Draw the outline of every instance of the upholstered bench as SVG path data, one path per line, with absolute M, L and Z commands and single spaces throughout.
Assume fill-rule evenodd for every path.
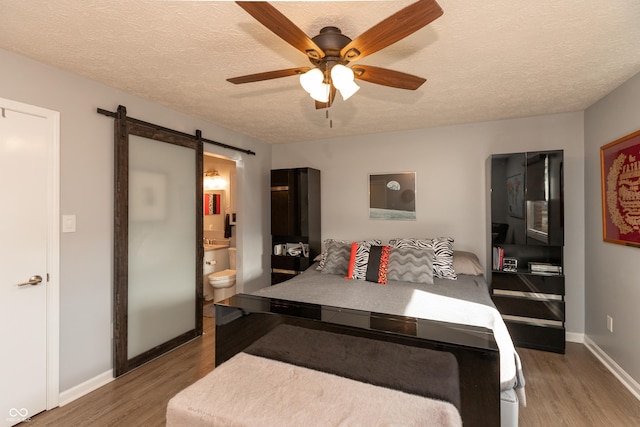
M 239 353 L 206 376 L 173 397 L 167 407 L 167 427 L 228 426 L 275 426 L 282 427 L 371 426 L 396 425 L 421 427 L 428 425 L 447 427 L 462 426 L 460 414 L 451 403 L 422 397 L 364 383 L 333 375 L 244 353 Z
M 250 346 L 216 368 L 212 372 L 172 398 L 167 407 L 167 426 L 327 426 L 338 425 L 361 426 L 392 425 L 415 426 L 433 425 L 442 426 L 460 426 L 462 422 L 458 409 L 460 404 L 457 363 L 454 357 L 448 353 L 287 325 L 280 325 Z

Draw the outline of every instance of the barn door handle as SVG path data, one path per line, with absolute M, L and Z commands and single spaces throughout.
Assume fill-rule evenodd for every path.
M 36 285 L 37 285 L 42 282 L 42 277 L 38 275 L 36 275 L 29 278 L 29 281 L 23 283 L 19 283 L 17 286 Z

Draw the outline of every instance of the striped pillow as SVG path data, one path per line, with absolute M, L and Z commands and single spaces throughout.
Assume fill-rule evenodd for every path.
M 390 250 L 390 246 L 381 246 L 373 245 L 370 249 L 366 272 L 365 275 L 365 280 L 377 283 L 386 284 L 387 280 L 388 266 Z
M 411 238 L 393 239 L 388 242 L 394 248 L 405 248 L 432 249 L 434 252 L 433 269 L 435 277 L 445 279 L 456 280 L 457 278 L 453 264 L 453 245 L 454 239 L 449 237 L 439 237 L 437 238 L 429 238 L 421 239 Z
M 375 245 L 377 246 L 381 245 L 381 240 L 365 240 L 367 241 L 353 242 L 351 248 L 351 253 L 348 272 L 346 278 L 358 280 L 366 280 L 366 274 L 369 257 L 370 248 Z

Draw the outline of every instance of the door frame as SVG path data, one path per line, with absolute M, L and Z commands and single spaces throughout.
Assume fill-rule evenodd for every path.
M 60 113 L 55 111 L 6 99 L 0 97 L 0 109 L 8 110 L 43 118 L 47 123 L 49 139 L 47 143 L 47 171 L 42 173 L 46 176 L 47 190 L 47 260 L 46 305 L 47 309 L 46 322 L 46 362 L 47 366 L 46 391 L 46 409 L 49 410 L 59 405 L 59 382 L 60 296 L 60 228 L 59 224 L 60 212 Z

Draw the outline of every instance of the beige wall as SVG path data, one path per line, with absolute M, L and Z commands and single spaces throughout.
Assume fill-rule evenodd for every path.
M 342 138 L 304 143 L 273 146 L 273 168 L 300 167 L 313 167 L 321 170 L 322 200 L 322 238 L 354 239 L 374 238 L 451 236 L 455 238 L 454 248 L 476 252 L 484 264 L 488 245 L 486 205 L 487 190 L 486 161 L 491 154 L 552 149 L 565 149 L 565 268 L 567 280 L 567 330 L 579 340 L 584 329 L 584 248 L 583 113 L 552 115 L 356 137 Z M 394 221 L 372 220 L 368 219 L 368 173 L 417 171 L 417 221 Z

